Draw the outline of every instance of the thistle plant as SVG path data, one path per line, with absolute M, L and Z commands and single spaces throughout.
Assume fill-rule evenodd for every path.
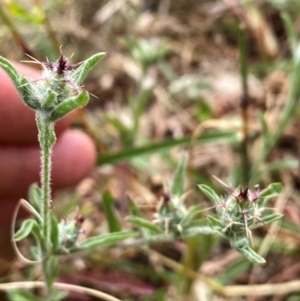
M 71 64 L 68 58 L 61 53 L 60 57 L 55 63 L 34 61 L 43 67 L 43 72 L 40 79 L 34 80 L 19 75 L 13 65 L 4 58 L 0 56 L 0 67 L 4 69 L 11 79 L 25 105 L 35 111 L 38 130 L 38 139 L 41 150 L 41 160 L 40 187 L 34 184 L 29 190 L 29 202 L 21 200 L 16 210 L 22 205 L 33 214 L 33 218 L 25 220 L 18 231 L 13 237 L 13 243 L 18 254 L 23 257 L 16 247 L 16 243 L 31 234 L 35 237 L 36 245 L 32 247 L 34 260 L 26 260 L 32 263 L 41 263 L 42 270 L 46 288 L 43 299 L 20 292 L 21 296 L 14 293 L 12 299 L 53 301 L 59 300 L 63 297 L 62 293 L 55 290 L 53 284 L 59 273 L 58 262 L 58 255 L 72 253 L 96 247 L 100 245 L 117 242 L 123 239 L 134 236 L 135 232 L 120 232 L 89 238 L 81 243 L 77 242 L 83 220 L 81 216 L 76 216 L 75 220 L 69 221 L 64 220 L 58 221 L 53 214 L 53 207 L 51 195 L 51 168 L 52 162 L 51 155 L 56 139 L 54 128 L 56 122 L 78 108 L 85 106 L 89 100 L 89 93 L 83 90 L 81 84 L 90 71 L 98 62 L 104 58 L 105 53 L 97 53 L 85 61 L 75 64 Z
M 156 208 L 156 210 L 151 221 L 142 218 L 140 213 L 134 205 L 134 203 L 131 203 L 131 209 L 132 215 L 127 217 L 127 220 L 139 227 L 142 237 L 147 241 L 163 240 L 168 239 L 185 238 L 202 234 L 216 234 L 216 231 L 205 225 L 204 221 L 199 218 L 203 210 L 201 206 L 198 205 L 189 207 L 185 204 L 185 200 L 188 194 L 189 193 L 185 193 L 185 184 L 187 161 L 187 154 L 184 154 L 178 164 L 169 193 L 165 193 L 161 198 Z
M 201 235 L 215 235 L 224 237 L 228 239 L 232 248 L 244 255 L 247 259 L 253 263 L 262 265 L 266 263 L 265 259 L 263 258 L 252 249 L 253 242 L 251 230 L 267 225 L 281 218 L 281 214 L 273 213 L 271 208 L 266 207 L 268 200 L 277 196 L 282 192 L 282 185 L 279 183 L 270 184 L 266 189 L 260 190 L 257 185 L 252 192 L 248 187 L 244 188 L 240 187 L 234 188 L 216 179 L 224 185 L 228 192 L 226 197 L 219 196 L 213 189 L 208 186 L 203 184 L 198 186 L 202 191 L 213 203 L 218 216 L 205 216 L 210 226 L 210 228 L 202 217 L 203 208 L 199 205 L 190 207 L 186 206 L 185 202 L 186 193 L 184 193 L 185 173 L 187 162 L 187 156 L 183 155 L 181 160 L 178 165 L 173 181 L 170 194 L 165 194 L 160 201 L 158 205 L 151 221 L 144 219 L 136 206 L 131 202 L 131 209 L 132 215 L 127 217 L 128 221 L 136 225 L 139 229 L 145 241 L 150 241 L 194 237 Z
M 213 203 L 217 213 L 217 217 L 215 217 L 208 215 L 207 219 L 212 228 L 217 231 L 220 235 L 224 236 L 229 240 L 231 247 L 235 249 L 245 256 L 250 261 L 257 264 L 263 265 L 267 262 L 263 258 L 252 249 L 252 234 L 251 230 L 261 227 L 281 218 L 281 214 L 272 213 L 266 206 L 268 200 L 279 195 L 282 189 L 281 184 L 277 183 L 270 184 L 266 189 L 260 190 L 257 186 L 253 192 L 247 186 L 246 188 L 238 187 L 234 189 L 219 180 L 226 188 L 229 194 L 225 197 L 218 196 L 212 188 L 205 185 L 199 185 L 199 187 L 202 191 Z

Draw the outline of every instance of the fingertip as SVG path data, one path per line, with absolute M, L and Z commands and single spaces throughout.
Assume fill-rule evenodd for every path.
M 53 188 L 59 188 L 76 185 L 79 181 L 89 175 L 93 169 L 95 165 L 97 155 L 95 146 L 91 138 L 79 130 L 68 130 L 61 135 L 59 140 L 54 147 L 53 156 Z
M 55 145 L 53 151 L 52 182 L 53 189 L 62 188 L 75 185 L 85 177 L 89 175 L 93 169 L 96 158 L 96 150 L 92 140 L 85 134 L 77 130 L 67 130 L 60 136 Z M 17 198 L 26 197 L 28 188 L 33 183 L 39 181 L 40 167 L 40 150 L 38 146 L 0 146 L 0 199 L 11 198 Z

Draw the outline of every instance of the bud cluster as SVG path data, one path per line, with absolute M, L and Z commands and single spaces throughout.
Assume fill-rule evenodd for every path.
M 158 205 L 155 213 L 154 213 L 152 222 L 160 228 L 165 235 L 165 236 L 180 237 L 183 232 L 183 228 L 185 227 L 185 218 L 187 210 L 182 202 L 183 201 L 176 197 L 172 198 L 169 194 L 164 194 L 161 199 Z
M 199 218 L 202 210 L 201 206 L 197 205 L 197 206 L 188 207 L 185 202 L 185 199 L 187 195 L 184 191 L 185 175 L 188 156 L 184 153 L 178 165 L 173 180 L 170 191 L 170 193 L 163 194 L 154 214 L 151 222 L 141 217 L 140 212 L 135 208 L 133 202 L 131 205 L 131 211 L 133 215 L 127 217 L 127 220 L 136 225 L 146 240 L 168 239 L 189 237 L 204 234 L 217 234 L 212 229 L 206 226 L 204 221 Z
M 217 217 L 207 216 L 207 219 L 212 228 L 217 231 L 228 239 L 232 247 L 242 253 L 246 258 L 252 262 L 260 264 L 264 264 L 265 260 L 260 256 L 251 248 L 252 242 L 252 234 L 251 230 L 263 226 L 281 218 L 282 214 L 269 213 L 267 208 L 265 206 L 267 201 L 271 198 L 276 196 L 280 193 L 282 188 L 280 184 L 274 183 L 268 186 L 265 190 L 260 190 L 257 186 L 253 192 L 248 187 L 244 188 L 239 187 L 235 189 L 221 182 L 225 186 L 229 193 L 228 197 L 220 197 L 209 187 L 205 185 L 199 185 L 200 189 L 210 198 L 213 203 L 217 213 Z
M 76 245 L 78 238 L 80 233 L 84 233 L 84 232 L 81 228 L 84 221 L 83 217 L 77 214 L 74 219 L 75 220 L 68 221 L 64 218 L 58 225 L 58 234 L 59 232 L 58 239 L 58 250 L 54 250 L 57 252 L 68 252 L 68 249 L 70 249 Z

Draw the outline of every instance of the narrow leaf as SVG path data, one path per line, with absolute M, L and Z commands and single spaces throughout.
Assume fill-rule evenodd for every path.
M 1 56 L 0 57 L 0 66 L 7 74 L 11 79 L 13 83 L 16 88 L 17 90 L 18 88 L 20 83 L 19 82 L 20 77 L 15 68 L 8 60 Z
M 281 183 L 272 183 L 265 189 L 260 192 L 259 197 L 260 198 L 258 202 L 260 206 L 261 205 L 264 206 L 267 202 L 270 199 L 276 197 L 281 193 L 283 188 Z
M 172 185 L 171 190 L 171 196 L 174 197 L 179 197 L 183 195 L 184 193 L 185 180 L 187 164 L 188 157 L 187 153 L 183 153 L 180 161 L 176 169 Z
M 269 165 L 265 166 L 256 172 L 260 175 L 260 176 L 264 174 L 268 174 L 268 173 L 282 169 L 294 169 L 298 167 L 299 167 L 299 160 L 295 158 L 293 159 L 282 159 L 271 162 L 273 163 L 269 163 L 267 164 Z
M 49 300 L 54 301 L 60 301 L 65 300 L 65 299 L 68 295 L 68 293 L 69 292 L 60 290 L 54 289 L 52 289 L 52 291 L 50 295 Z M 44 301 L 44 299 L 42 300 Z
M 285 13 L 281 15 L 284 22 L 285 28 L 288 36 L 290 47 L 291 50 L 294 58 L 295 59 L 297 51 L 297 47 L 298 43 L 297 33 L 291 19 L 288 15 L 288 14 Z
M 129 202 L 129 207 L 130 211 L 132 214 L 132 215 L 140 217 L 142 217 L 141 211 L 140 210 L 136 204 L 135 203 L 135 202 L 130 199 Z
M 77 85 L 81 85 L 83 81 L 94 66 L 103 59 L 106 55 L 106 53 L 102 52 L 100 53 L 98 53 L 92 56 L 83 62 L 83 64 L 77 69 L 78 73 L 77 73 L 75 78 L 74 79 L 75 84 Z
M 53 284 L 58 277 L 59 273 L 59 268 L 58 257 L 54 256 L 51 256 L 45 260 L 45 268 L 47 272 L 47 276 L 45 280 L 47 284 L 48 287 L 52 287 L 53 285 Z
M 183 228 L 187 226 L 193 221 L 195 220 L 201 211 L 203 211 L 202 207 L 198 205 L 199 206 L 195 206 L 189 209 L 187 213 L 183 218 L 180 223 Z
M 206 216 L 206 217 L 209 223 L 212 228 L 213 229 L 217 231 L 222 231 L 224 228 L 224 226 L 221 221 L 214 217 L 209 215 Z
M 262 128 L 263 139 L 264 143 L 268 143 L 268 138 L 269 140 L 270 133 L 267 122 L 266 121 L 265 117 L 263 113 L 260 113 L 259 116 L 260 121 Z
M 87 91 L 84 91 L 77 95 L 77 96 L 69 98 L 63 101 L 56 106 L 50 113 L 45 114 L 41 115 L 45 122 L 54 122 L 64 117 L 76 109 L 77 109 L 84 106 L 88 103 L 89 99 L 89 95 Z
M 56 252 L 60 247 L 60 238 L 59 227 L 59 223 L 56 218 L 55 218 L 53 214 L 51 216 L 51 236 L 50 238 L 52 243 L 53 251 Z
M 105 245 L 117 243 L 123 240 L 130 238 L 136 237 L 138 234 L 137 232 L 116 232 L 108 234 L 97 236 L 90 238 L 87 239 L 77 246 L 69 250 L 71 253 L 74 252 L 78 251 L 91 249 L 97 247 Z
M 109 227 L 110 232 L 116 232 L 121 231 L 121 224 L 113 206 L 114 200 L 110 194 L 109 192 L 104 192 L 102 196 L 102 204 L 103 208 Z
M 266 260 L 258 254 L 252 249 L 249 247 L 243 247 L 235 249 L 242 254 L 246 259 L 255 264 L 261 265 L 265 265 L 266 264 Z
M 19 75 L 14 67 L 9 61 L 4 58 L 0 56 L 0 67 L 5 71 L 12 81 L 15 87 L 18 91 L 22 99 L 26 105 L 32 109 L 36 109 L 40 108 L 39 102 L 32 92 L 31 85 L 28 80 L 24 77 L 19 76 Z
M 213 189 L 208 186 L 204 184 L 197 185 L 203 193 L 211 200 L 214 205 L 219 205 L 221 203 L 221 199 L 220 198 Z
M 198 137 L 196 139 L 192 137 L 185 137 L 181 139 L 170 139 L 162 141 L 163 142 L 153 143 L 135 148 L 127 149 L 120 152 L 106 154 L 102 154 L 98 157 L 97 164 L 98 165 L 110 164 L 134 158 L 138 156 L 142 156 L 149 155 L 160 152 L 165 152 L 177 146 L 183 146 L 191 144 L 193 140 L 198 143 L 235 143 L 239 142 L 239 138 L 235 131 L 231 131 L 222 131 L 218 132 L 203 133 Z
M 185 237 L 192 237 L 202 235 L 215 235 L 222 236 L 221 232 L 215 230 L 210 227 L 203 226 L 201 227 L 189 227 L 183 230 L 183 232 L 182 236 Z
M 129 128 L 125 127 L 127 126 L 121 122 L 119 116 L 114 116 L 110 113 L 109 112 L 105 112 L 104 111 L 103 116 L 107 122 L 108 121 L 115 129 L 117 129 L 120 134 L 124 135 L 128 135 L 129 131 Z
M 41 190 L 37 184 L 35 183 L 30 186 L 28 194 L 28 199 L 33 208 L 38 212 L 40 212 L 41 196 Z
M 129 207 L 130 211 L 133 216 L 142 218 L 142 214 L 140 210 L 136 204 L 135 203 L 135 202 L 130 199 L 129 202 Z M 149 229 L 142 227 L 138 227 L 140 232 L 141 232 L 143 238 L 147 239 L 148 240 L 151 236 L 151 231 Z
M 69 295 L 67 291 L 58 290 L 56 289 L 52 289 L 51 293 L 49 297 L 49 300 L 54 301 L 59 301 L 66 300 L 66 297 Z M 43 301 L 45 301 L 44 298 Z
M 269 224 L 273 222 L 282 218 L 284 216 L 281 214 L 269 214 L 271 215 L 264 216 L 262 219 L 264 224 Z
M 128 221 L 134 224 L 139 227 L 149 229 L 152 233 L 159 234 L 164 232 L 157 226 L 151 222 L 143 218 L 135 216 L 129 216 L 125 219 Z
M 137 132 L 141 116 L 142 115 L 144 111 L 152 91 L 151 89 L 145 89 L 147 90 L 142 90 L 141 95 L 140 93 L 139 97 L 136 102 L 136 106 L 134 109 L 134 122 L 132 132 L 134 134 Z
M 264 226 L 273 222 L 282 218 L 284 216 L 281 214 L 271 214 L 263 217 L 261 217 L 261 221 L 256 221 L 258 222 L 252 225 L 251 225 L 250 229 L 255 229 Z
M 19 82 L 17 89 L 25 105 L 34 110 L 42 109 L 41 108 L 41 106 L 40 101 L 36 95 L 36 91 L 34 89 L 32 85 L 26 77 L 20 77 Z
M 51 90 L 47 90 L 43 98 L 44 98 L 44 102 L 42 104 L 42 109 L 48 110 L 52 108 L 54 108 L 53 107 L 57 100 L 57 93 L 55 91 Z
M 30 291 L 26 289 L 27 290 L 18 289 L 14 289 L 16 290 L 8 290 L 7 293 L 9 297 L 10 300 L 21 301 L 43 301 L 45 300 L 41 298 L 36 296 Z
M 229 239 L 230 241 L 231 247 L 233 248 L 242 254 L 251 262 L 256 264 L 263 265 L 266 263 L 265 259 L 258 254 L 252 249 L 249 247 L 249 243 L 247 238 L 246 237 L 243 237 L 239 238 L 233 238 Z
M 33 228 L 35 224 L 37 225 L 36 221 L 32 219 L 28 219 L 24 221 L 23 221 L 20 229 L 15 233 L 13 237 L 14 241 L 19 241 L 25 238 L 32 232 L 32 228 Z
M 282 187 L 283 188 L 281 183 L 272 183 L 265 189 L 261 191 L 259 196 L 263 198 L 267 197 L 270 198 L 278 196 L 282 191 Z

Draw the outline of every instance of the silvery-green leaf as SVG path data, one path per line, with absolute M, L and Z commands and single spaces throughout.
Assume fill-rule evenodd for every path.
M 21 225 L 21 228 L 15 233 L 13 237 L 14 241 L 19 241 L 25 238 L 31 234 L 33 229 L 33 227 L 37 226 L 38 228 L 38 225 L 36 221 L 32 219 L 28 219 L 24 221 L 23 221 Z
M 283 187 L 281 183 L 272 183 L 266 188 L 260 192 L 259 197 L 258 203 L 262 206 L 264 206 L 268 200 L 274 197 L 277 197 L 282 191 Z
M 72 248 L 68 251 L 73 252 L 91 249 L 94 248 L 105 245 L 107 245 L 120 242 L 121 241 L 130 238 L 136 237 L 139 234 L 136 232 L 116 232 L 108 234 L 102 235 L 101 235 L 89 238 L 84 241 L 77 246 Z
M 288 14 L 286 13 L 282 14 L 282 16 L 284 23 L 285 27 L 288 37 L 291 51 L 295 60 L 299 58 L 297 56 L 298 40 L 297 33 L 295 29 L 295 27 L 292 20 Z
M 203 193 L 211 200 L 214 205 L 219 205 L 221 202 L 221 198 L 217 195 L 213 189 L 208 186 L 204 184 L 197 185 Z
M 259 196 L 264 198 L 267 197 L 269 198 L 278 196 L 282 191 L 283 187 L 281 183 L 272 183 L 266 188 L 260 192 Z
M 183 228 L 189 225 L 192 221 L 196 219 L 196 218 L 203 209 L 202 207 L 198 205 L 199 206 L 195 206 L 189 209 L 185 216 L 182 219 L 180 223 Z
M 263 216 L 262 219 L 264 224 L 268 224 L 273 222 L 277 220 L 282 218 L 284 216 L 281 214 L 268 214 L 270 215 Z
M 21 97 L 21 98 L 25 104 L 25 105 L 34 110 L 37 110 L 41 108 L 41 106 L 39 98 L 38 99 L 36 91 L 33 87 L 33 84 L 25 77 L 20 77 L 19 81 L 19 85 L 17 88 L 18 91 Z
M 188 157 L 187 153 L 183 153 L 179 162 L 176 169 L 172 184 L 171 191 L 171 197 L 180 197 L 184 194 L 184 190 L 186 171 Z
M 266 264 L 266 260 L 258 254 L 252 249 L 249 247 L 244 247 L 246 248 L 241 248 L 235 249 L 245 256 L 245 258 L 249 260 L 250 262 L 261 265 L 265 265 Z
M 135 202 L 130 199 L 129 200 L 129 207 L 130 211 L 133 216 L 142 218 L 142 214 L 140 210 L 136 204 L 135 203 Z M 139 227 L 139 229 L 141 232 L 143 238 L 148 239 L 151 235 L 151 231 L 149 229 L 141 227 Z
M 125 219 L 128 221 L 134 224 L 140 228 L 145 228 L 152 232 L 152 233 L 159 234 L 164 232 L 157 226 L 151 222 L 143 218 L 136 216 L 129 216 Z
M 182 236 L 185 237 L 191 237 L 201 235 L 214 235 L 223 236 L 221 232 L 215 230 L 210 227 L 204 226 L 198 227 L 194 227 L 194 226 L 192 227 L 188 227 L 183 230 Z
M 55 91 L 48 89 L 43 96 L 43 100 L 44 100 L 42 104 L 41 103 L 42 109 L 43 110 L 47 110 L 52 109 L 57 100 L 57 93 Z
M 55 218 L 53 214 L 51 216 L 51 236 L 50 238 L 52 243 L 53 251 L 55 252 L 59 249 L 60 245 L 60 238 L 59 227 L 59 223 L 57 219 Z
M 45 280 L 47 282 L 47 286 L 51 288 L 53 284 L 57 278 L 59 274 L 59 265 L 58 260 L 56 256 L 51 256 L 46 260 L 45 261 L 45 268 L 47 272 L 47 276 Z
M 44 301 L 45 299 L 35 296 L 32 292 L 27 289 L 15 289 L 13 290 L 8 290 L 7 293 L 9 297 L 10 300 L 21 301 Z
M 87 104 L 89 100 L 89 96 L 88 92 L 84 91 L 85 92 L 82 92 L 76 96 L 66 99 L 57 105 L 51 112 L 47 112 L 45 113 L 41 112 L 41 116 L 45 123 L 46 122 L 53 122 L 57 121 L 61 119 L 73 111 L 86 105 L 88 105 Z
M 85 78 L 95 65 L 103 59 L 106 55 L 103 51 L 92 56 L 83 62 L 83 63 L 76 71 L 76 73 L 74 79 L 74 83 L 79 86 L 80 86 Z
M 38 212 L 40 212 L 40 206 L 42 201 L 41 196 L 42 195 L 41 190 L 36 183 L 35 183 L 30 186 L 28 194 L 28 199 L 33 208 Z
M 212 216 L 208 215 L 206 217 L 209 223 L 212 228 L 213 229 L 217 231 L 222 231 L 224 228 L 224 226 L 222 222 L 218 219 Z
M 260 112 L 259 117 L 262 127 L 262 132 L 264 141 L 267 142 L 269 140 L 270 136 L 270 130 L 269 130 L 267 122 L 265 117 L 263 113 L 261 113 Z
M 110 232 L 117 232 L 122 230 L 122 227 L 119 219 L 117 215 L 113 204 L 114 202 L 114 200 L 110 193 L 106 191 L 102 195 L 102 204 L 105 215 L 106 218 L 108 223 Z
M 68 296 L 68 292 L 55 289 L 52 289 L 49 299 L 49 300 L 53 301 L 57 301 L 66 300 L 64 299 Z M 43 301 L 45 301 L 44 298 Z
M 251 225 L 250 229 L 255 229 L 264 226 L 282 218 L 284 216 L 281 214 L 268 214 L 270 215 L 263 216 L 253 224 Z
M 1 56 L 0 57 L 0 67 L 5 71 L 12 81 L 17 90 L 18 88 L 20 83 L 19 81 L 20 77 L 15 68 L 8 60 Z
M 245 237 L 239 237 L 235 238 L 230 238 L 229 240 L 232 248 L 233 248 L 242 254 L 251 262 L 256 264 L 263 265 L 266 263 L 265 259 L 258 254 L 252 249 L 250 248 L 248 239 Z

